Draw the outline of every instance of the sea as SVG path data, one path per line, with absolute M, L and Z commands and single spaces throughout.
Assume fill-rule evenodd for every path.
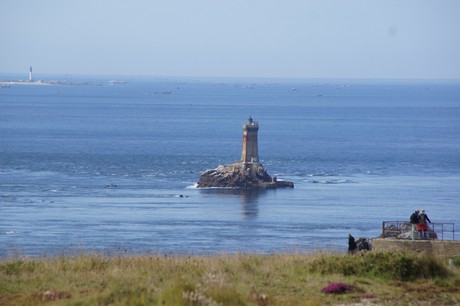
M 327 251 L 346 252 L 349 233 L 356 238 L 372 238 L 381 235 L 383 221 L 407 221 L 415 209 L 425 209 L 432 222 L 444 226 L 444 239 L 457 239 L 460 234 L 460 81 L 424 80 L 343 80 L 139 77 L 46 76 L 42 78 L 51 85 L 10 84 L 0 87 L 0 258 L 57 256 L 95 253 L 109 256 L 158 254 L 171 255 L 206 255 L 242 253 L 268 254 Z M 271 176 L 294 182 L 296 188 L 269 190 L 201 189 L 195 187 L 201 173 L 208 169 L 241 160 L 243 126 L 251 115 L 259 124 L 259 158 Z M 1 74 L 0 80 L 13 80 L 20 76 Z

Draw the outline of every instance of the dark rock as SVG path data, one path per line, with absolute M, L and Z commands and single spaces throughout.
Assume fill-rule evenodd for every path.
M 265 168 L 259 163 L 250 163 L 238 162 L 233 164 L 218 167 L 215 169 L 205 171 L 201 176 L 198 183 L 198 188 L 214 187 L 225 188 L 294 188 L 294 183 L 287 181 L 278 181 L 275 176 L 273 179 L 267 172 Z

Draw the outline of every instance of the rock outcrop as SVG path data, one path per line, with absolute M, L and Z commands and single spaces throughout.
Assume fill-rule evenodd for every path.
M 215 169 L 205 171 L 201 176 L 198 183 L 198 188 L 214 187 L 223 188 L 245 188 L 249 189 L 262 188 L 294 188 L 294 183 L 286 181 L 278 181 L 275 177 L 271 177 L 263 166 L 259 163 L 258 146 L 258 133 L 259 127 L 258 122 L 254 121 L 252 117 L 249 117 L 248 122 L 243 125 L 243 137 L 242 152 L 240 161 L 229 165 L 220 166 Z
M 293 188 L 294 186 L 293 182 L 285 181 L 278 181 L 276 177 L 271 177 L 260 163 L 253 163 L 237 162 L 232 164 L 220 166 L 214 169 L 205 171 L 201 176 L 198 183 L 199 188 L 213 187 L 226 188 Z
M 392 224 L 386 225 L 384 229 L 385 237 L 380 236 L 380 238 L 390 238 L 407 239 L 411 239 L 412 237 L 412 225 L 408 222 L 403 222 L 399 227 L 395 224 Z M 437 239 L 437 234 L 430 227 L 427 231 L 427 239 Z M 420 239 L 419 234 L 417 231 L 415 234 L 415 239 Z

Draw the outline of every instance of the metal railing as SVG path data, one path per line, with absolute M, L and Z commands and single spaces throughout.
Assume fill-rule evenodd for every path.
M 410 234 L 412 233 L 412 223 L 405 221 L 382 221 L 382 233 L 381 238 L 387 238 L 392 237 L 404 239 L 411 238 Z M 433 222 L 428 224 L 428 232 L 430 239 L 451 240 L 455 240 L 455 223 L 447 223 Z M 407 237 L 402 237 L 404 233 Z M 418 233 L 415 234 L 418 236 Z

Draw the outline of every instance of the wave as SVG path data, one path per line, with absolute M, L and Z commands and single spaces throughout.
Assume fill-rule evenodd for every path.
M 329 180 L 314 180 L 311 182 L 318 184 L 338 184 L 353 183 L 353 181 L 344 179 L 333 179 Z
M 340 171 L 332 170 L 312 170 L 312 171 L 307 173 L 306 176 L 309 177 L 326 177 L 335 176 L 339 176 L 343 175 Z

